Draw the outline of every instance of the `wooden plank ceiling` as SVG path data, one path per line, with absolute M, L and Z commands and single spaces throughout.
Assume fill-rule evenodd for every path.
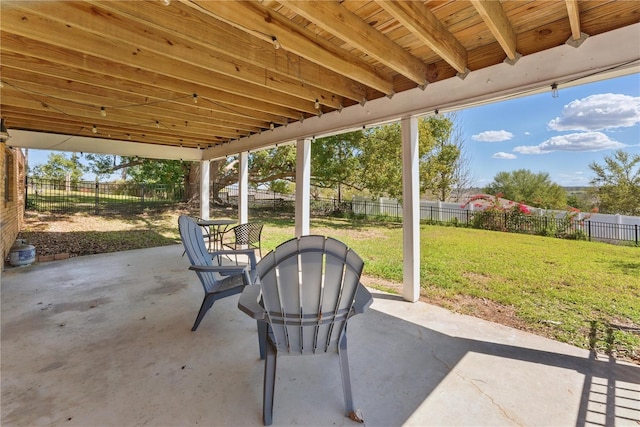
M 640 22 L 640 1 L 510 0 L 354 1 L 210 1 L 206 0 L 98 1 L 2 1 L 0 37 L 1 113 L 9 130 L 14 129 L 195 148 L 210 147 L 346 107 L 465 74 L 483 68 L 562 45 L 567 42 Z

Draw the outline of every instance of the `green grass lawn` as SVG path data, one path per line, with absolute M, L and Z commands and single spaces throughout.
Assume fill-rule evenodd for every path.
M 526 329 L 584 348 L 592 348 L 629 359 L 640 360 L 640 249 L 593 242 L 564 240 L 552 238 L 463 228 L 423 225 L 421 229 L 421 294 L 450 306 L 447 302 L 461 297 L 488 300 L 512 311 Z M 365 260 L 365 275 L 396 282 L 402 282 L 402 227 L 397 224 L 364 222 L 340 219 L 314 219 L 311 224 L 311 233 L 328 235 L 340 239 L 356 250 Z M 268 250 L 292 236 L 292 220 L 265 220 L 263 248 Z

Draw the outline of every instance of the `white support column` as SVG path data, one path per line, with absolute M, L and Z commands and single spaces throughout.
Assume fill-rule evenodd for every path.
M 296 186 L 295 190 L 296 194 L 295 203 L 295 236 L 298 237 L 308 235 L 310 230 L 310 195 L 311 143 L 311 139 L 301 139 L 296 141 Z
M 403 270 L 403 299 L 412 302 L 418 301 L 420 294 L 420 208 L 418 130 L 418 119 L 414 117 L 408 117 L 401 120 L 402 140 L 403 184 L 403 257 L 404 261 Z
M 209 181 L 210 177 L 210 160 L 204 160 L 200 162 L 200 218 L 205 219 L 209 219 L 210 206 L 209 202 L 210 198 L 210 185 Z
M 248 223 L 248 152 L 241 152 L 239 155 L 239 162 L 238 169 L 239 173 L 238 192 L 238 220 L 240 224 Z

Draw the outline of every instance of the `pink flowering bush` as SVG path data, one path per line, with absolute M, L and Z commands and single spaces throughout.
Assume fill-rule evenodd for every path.
M 473 218 L 472 225 L 475 228 L 491 230 L 512 232 L 529 233 L 533 231 L 531 222 L 527 217 L 531 216 L 531 211 L 525 204 L 509 201 L 501 202 L 501 194 L 493 196 L 485 194 L 479 194 L 471 197 L 467 203 L 460 207 L 465 208 L 472 205 L 475 211 Z
M 571 207 L 564 216 L 559 218 L 552 214 L 547 216 L 534 215 L 526 204 L 501 199 L 501 194 L 493 196 L 485 194 L 479 194 L 470 198 L 468 202 L 462 205 L 463 209 L 472 207 L 474 211 L 471 227 L 490 230 L 552 236 L 569 239 L 582 239 L 586 238 L 581 226 L 587 217 L 580 219 L 580 210 Z

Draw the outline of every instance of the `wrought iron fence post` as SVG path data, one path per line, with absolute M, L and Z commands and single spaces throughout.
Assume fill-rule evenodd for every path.
M 141 187 L 141 210 L 144 210 L 145 196 L 145 184 L 142 184 Z
M 587 221 L 588 225 L 588 240 L 591 241 L 591 221 L 589 221 L 591 220 Z
M 635 243 L 637 247 L 639 244 L 639 228 L 638 224 L 635 224 Z

